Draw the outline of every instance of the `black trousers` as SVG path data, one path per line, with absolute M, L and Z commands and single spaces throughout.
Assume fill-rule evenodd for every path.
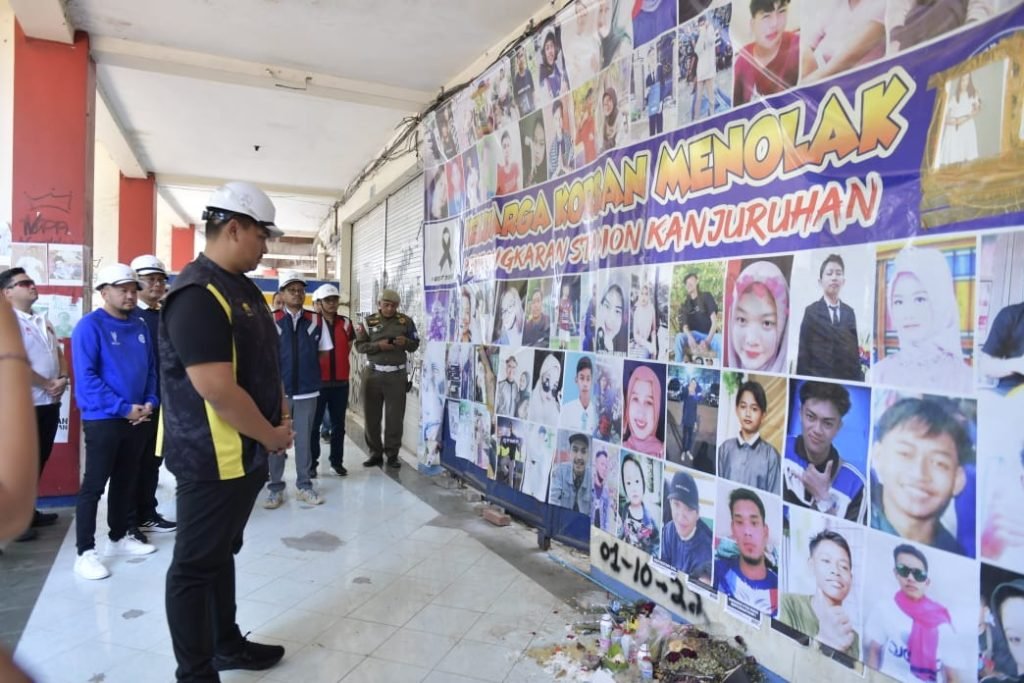
M 406 398 L 406 375 L 404 371 L 385 373 L 367 368 L 363 383 L 364 391 L 365 439 L 371 457 L 397 458 L 401 446 Z M 383 442 L 381 436 L 381 421 L 383 416 L 385 423 L 385 430 Z
M 339 467 L 343 465 L 344 449 L 345 421 L 349 395 L 349 386 L 348 381 L 335 386 L 321 387 L 315 410 L 313 423 L 314 427 L 311 431 L 311 466 L 314 472 L 318 467 L 321 448 L 320 443 L 320 426 L 324 418 L 325 412 L 328 408 L 331 424 L 330 454 L 329 458 L 332 467 Z
M 124 419 L 82 420 L 86 449 L 85 470 L 76 506 L 76 541 L 79 554 L 95 547 L 96 516 L 99 501 L 109 480 L 109 488 L 107 492 L 109 538 L 116 541 L 124 537 L 129 525 L 129 516 L 135 499 L 139 463 L 144 433 L 140 426 L 134 426 Z
M 142 430 L 142 442 L 137 491 L 133 508 L 130 515 L 129 522 L 133 527 L 156 516 L 158 502 L 156 498 L 156 493 L 159 477 L 159 471 L 163 458 L 156 455 L 159 409 L 156 409 L 148 422 L 140 424 L 138 428 Z
M 234 557 L 242 547 L 243 533 L 256 499 L 268 477 L 268 468 L 263 466 L 237 479 L 218 481 L 179 481 L 177 485 L 177 533 L 173 556 L 166 578 L 166 612 L 177 664 L 177 680 L 193 682 L 220 681 L 212 665 L 214 653 L 233 654 L 242 646 L 243 638 L 236 622 L 235 566 Z
M 660 110 L 658 113 L 649 115 L 649 133 L 651 136 L 659 134 L 663 131 L 663 114 Z
M 51 454 L 59 422 L 61 403 L 35 406 L 37 424 L 39 448 L 39 473 L 41 474 Z

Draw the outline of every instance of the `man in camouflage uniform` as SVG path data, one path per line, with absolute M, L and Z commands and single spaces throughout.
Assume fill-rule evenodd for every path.
M 365 440 L 371 457 L 362 464 L 366 467 L 382 466 L 386 454 L 388 467 L 399 468 L 398 452 L 401 446 L 407 387 L 406 354 L 417 350 L 420 341 L 412 318 L 398 312 L 400 297 L 393 289 L 384 289 L 378 300 L 378 312 L 367 317 L 357 328 L 355 349 L 368 357 L 362 381 L 365 420 Z M 381 436 L 381 417 L 386 412 L 383 444 Z

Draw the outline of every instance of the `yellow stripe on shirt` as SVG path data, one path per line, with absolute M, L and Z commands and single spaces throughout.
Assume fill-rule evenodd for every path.
M 219 473 L 221 480 L 240 478 L 244 476 L 243 447 L 241 434 L 216 413 L 212 405 L 208 402 L 204 401 L 205 408 Z M 227 316 L 230 324 L 232 321 L 232 314 L 230 306 L 225 298 L 213 284 L 208 284 L 207 288 L 215 297 Z M 237 377 L 237 350 L 232 336 L 232 362 L 233 374 Z

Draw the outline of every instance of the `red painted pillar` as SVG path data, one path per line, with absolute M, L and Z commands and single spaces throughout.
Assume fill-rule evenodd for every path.
M 193 224 L 188 226 L 172 226 L 171 261 L 171 270 L 176 273 L 181 271 L 185 266 L 194 259 L 195 249 L 195 228 Z
M 154 175 L 150 174 L 144 179 L 127 178 L 121 173 L 119 187 L 118 261 L 127 265 L 138 255 L 155 253 L 156 221 L 156 188 Z
M 17 24 L 14 33 L 12 256 L 23 255 L 41 276 L 40 294 L 49 298 L 50 309 L 71 313 L 73 317 L 87 312 L 91 296 L 85 295 L 91 255 L 92 228 L 95 67 L 89 55 L 89 37 L 78 32 L 73 46 L 28 38 Z M 74 495 L 79 489 L 79 460 L 80 426 L 78 412 L 72 404 L 68 422 L 61 427 L 65 442 L 56 444 L 39 487 L 41 495 Z M 70 356 L 70 339 L 63 339 L 65 351 Z

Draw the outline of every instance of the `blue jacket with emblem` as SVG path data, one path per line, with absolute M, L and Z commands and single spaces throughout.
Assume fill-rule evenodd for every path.
M 280 339 L 280 362 L 282 378 L 286 395 L 290 397 L 316 393 L 321 389 L 321 378 L 319 360 L 319 349 L 323 326 L 320 316 L 309 311 L 303 310 L 294 324 L 290 313 L 286 309 L 275 312 L 275 317 Z
M 135 313 L 123 320 L 112 316 L 100 307 L 83 317 L 72 332 L 72 346 L 75 396 L 84 420 L 99 420 L 125 418 L 130 412 L 133 404 L 151 403 L 155 409 L 159 404 L 157 389 L 157 369 L 148 328 L 143 320 Z

